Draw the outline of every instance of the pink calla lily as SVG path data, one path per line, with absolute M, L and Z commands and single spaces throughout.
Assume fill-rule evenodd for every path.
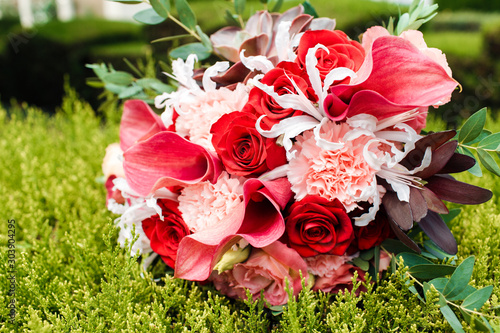
M 162 131 L 143 141 L 138 142 L 127 150 L 124 154 L 124 170 L 127 181 L 131 188 L 142 196 L 146 196 L 163 187 L 194 184 L 205 180 L 215 183 L 222 170 L 222 165 L 215 153 L 210 152 L 201 146 L 192 143 L 173 132 Z
M 455 80 L 451 78 L 442 66 L 422 52 L 409 41 L 399 37 L 391 36 L 385 36 L 375 39 L 368 53 L 364 63 L 357 73 L 357 78 L 350 83 L 334 86 L 329 90 L 336 98 L 329 98 L 325 110 L 331 119 L 338 120 L 339 116 L 348 117 L 363 113 L 374 115 L 380 120 L 408 110 L 442 104 L 448 101 L 451 94 L 458 84 Z M 422 124 L 415 124 L 417 132 L 422 128 Z
M 262 248 L 269 245 L 279 239 L 283 234 L 285 230 L 284 220 L 281 211 L 292 197 L 290 185 L 287 179 L 283 178 L 272 181 L 263 181 L 255 178 L 246 180 L 244 187 L 244 201 L 238 206 L 225 218 L 216 225 L 207 229 L 197 232 L 184 238 L 179 245 L 175 270 L 175 277 L 197 281 L 202 281 L 208 278 L 214 266 L 220 258 L 230 247 L 243 238 L 255 247 Z
M 130 100 L 125 102 L 120 127 L 120 146 L 123 151 L 125 151 L 138 141 L 144 140 L 159 132 L 167 130 L 166 129 L 160 117 L 150 108 L 148 104 L 141 100 Z

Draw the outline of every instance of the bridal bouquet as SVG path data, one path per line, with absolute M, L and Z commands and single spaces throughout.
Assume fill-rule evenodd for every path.
M 296 296 L 305 284 L 314 289 L 332 293 L 351 287 L 355 277 L 364 281 L 366 271 L 377 278 L 395 256 L 385 242 L 397 238 L 410 250 L 419 253 L 423 250 L 406 232 L 419 227 L 428 237 L 437 253 L 455 255 L 457 244 L 441 215 L 449 212 L 443 201 L 465 204 L 479 204 L 491 199 L 491 191 L 455 180 L 450 174 L 469 170 L 476 163 L 473 157 L 457 152 L 458 143 L 475 140 L 482 130 L 469 124 L 458 133 L 454 130 L 424 134 L 427 113 L 448 102 L 457 85 L 445 56 L 440 50 L 427 47 L 421 32 L 413 30 L 433 16 L 435 6 L 427 7 L 417 3 L 394 25 L 370 27 L 357 42 L 335 28 L 335 20 L 310 16 L 301 5 L 281 14 L 258 11 L 244 25 L 225 27 L 208 37 L 185 15 L 181 15 L 185 28 L 200 38 L 201 42 L 175 49 L 170 73 L 165 73 L 177 86 L 155 96 L 153 105 L 162 112 L 160 116 L 142 99 L 125 101 L 120 129 L 120 143 L 109 145 L 103 165 L 108 193 L 107 206 L 111 212 L 121 215 L 117 220 L 120 244 L 131 243 L 132 255 L 154 253 L 174 270 L 174 277 L 194 281 L 211 281 L 220 292 L 233 298 L 247 298 L 247 290 L 257 298 L 262 294 L 272 307 L 288 302 L 287 283 Z M 169 1 L 150 1 L 159 19 L 171 18 Z M 226 60 L 201 64 L 212 52 Z M 484 118 L 484 111 L 474 116 Z

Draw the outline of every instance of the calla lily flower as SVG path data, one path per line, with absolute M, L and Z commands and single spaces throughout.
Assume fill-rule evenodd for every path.
M 209 277 L 214 267 L 220 259 L 229 249 L 243 238 L 253 247 L 262 248 L 271 244 L 279 239 L 285 231 L 285 224 L 281 211 L 292 197 L 289 181 L 283 178 L 268 182 L 253 178 L 247 180 L 244 184 L 244 200 L 225 218 L 216 225 L 183 238 L 179 246 L 175 271 L 175 277 L 195 281 L 204 281 Z

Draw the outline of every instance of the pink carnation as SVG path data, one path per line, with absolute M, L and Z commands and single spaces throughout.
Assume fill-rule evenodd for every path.
M 214 185 L 208 181 L 185 187 L 178 198 L 179 202 L 179 209 L 186 224 L 191 231 L 195 232 L 203 230 L 216 224 L 225 218 L 243 199 L 243 192 L 242 185 L 238 179 L 230 178 L 229 173 L 223 172 Z
M 176 132 L 182 136 L 189 137 L 190 141 L 211 150 L 214 150 L 211 142 L 212 138 L 210 131 L 211 127 L 222 115 L 230 113 L 236 110 L 241 110 L 248 100 L 248 93 L 246 87 L 242 84 L 238 84 L 234 91 L 224 88 L 204 92 L 191 97 L 189 101 L 180 101 L 181 110 L 177 110 L 179 116 L 175 121 Z
M 347 123 L 337 124 L 333 122 L 328 122 L 322 128 L 322 138 L 333 143 L 341 143 L 342 147 L 335 150 L 325 150 L 318 146 L 312 130 L 304 132 L 302 136 L 297 137 L 297 141 L 293 148 L 297 150 L 295 157 L 290 160 L 288 175 L 296 200 L 301 200 L 307 195 L 316 195 L 332 201 L 336 198 L 343 204 L 348 212 L 357 207 L 356 203 L 365 189 L 372 186 L 376 170 L 369 166 L 363 156 L 363 149 L 372 137 L 361 135 L 352 139 L 344 140 L 344 136 L 349 133 L 352 129 Z

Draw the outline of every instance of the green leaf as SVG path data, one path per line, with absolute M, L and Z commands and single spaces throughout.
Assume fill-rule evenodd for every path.
M 481 289 L 477 290 L 465 298 L 461 306 L 469 310 L 479 310 L 490 297 L 492 293 L 493 289 L 493 286 L 488 286 Z
M 414 287 L 416 286 L 411 286 L 407 289 L 409 290 L 414 294 L 416 295 L 418 299 L 419 299 L 423 302 L 425 303 L 425 301 L 418 292 L 416 288 Z
M 156 12 L 157 14 L 164 18 L 168 18 L 168 15 L 170 11 L 170 0 L 150 0 L 150 3 L 153 8 Z
M 465 289 L 461 293 L 454 297 L 447 297 L 447 300 L 452 301 L 456 301 L 465 299 L 469 295 L 477 290 L 475 287 L 468 285 L 467 285 Z
M 283 4 L 283 0 L 278 0 L 273 8 L 272 8 L 271 12 L 279 12 Z
M 485 124 L 486 119 L 486 115 L 487 109 L 483 108 L 472 115 L 463 125 L 460 130 L 459 135 L 459 142 L 464 143 L 468 143 L 472 141 L 478 137 L 481 133 Z
M 273 316 L 277 316 L 284 312 L 284 305 L 279 305 L 277 306 L 270 306 L 269 308 L 271 311 Z
M 487 321 L 487 319 L 485 323 L 485 318 L 481 317 L 482 320 L 480 320 L 476 317 L 472 318 L 471 314 L 466 311 L 462 308 L 460 308 L 460 311 L 464 319 L 467 323 L 472 324 L 472 319 L 474 319 L 474 329 L 478 331 L 489 332 L 493 332 L 493 330 Z
M 487 150 L 491 150 L 500 151 L 500 133 L 495 133 L 486 137 L 479 142 L 478 147 Z
M 157 79 L 151 78 L 145 78 L 137 81 L 136 82 L 137 84 L 146 89 L 152 89 L 159 93 L 167 92 L 167 93 L 171 92 L 175 90 L 174 88 L 166 84 L 165 84 Z
M 456 258 L 456 256 L 455 255 L 451 255 L 445 252 L 441 249 L 431 240 L 427 240 L 423 243 L 424 247 L 429 253 L 433 255 L 438 259 L 442 260 L 443 259 Z
M 128 87 L 124 86 L 118 85 L 115 84 L 109 83 L 105 85 L 105 89 L 113 93 L 114 94 L 118 95 L 124 90 Z
M 482 149 L 477 149 L 478 156 L 481 163 L 487 170 L 498 176 L 500 176 L 500 168 L 495 160 L 489 153 Z
M 451 274 L 455 271 L 456 267 L 451 265 L 429 264 L 423 264 L 419 265 L 415 265 L 409 269 L 409 273 L 413 275 L 417 279 L 429 280 Z
M 485 138 L 492 134 L 491 131 L 484 129 L 483 129 L 478 137 L 472 141 L 468 143 L 468 145 L 472 145 L 481 141 Z
M 180 58 L 186 60 L 189 55 L 194 53 L 198 56 L 198 60 L 202 60 L 206 59 L 211 56 L 211 51 L 206 48 L 202 43 L 189 43 L 191 44 L 186 44 L 175 49 L 170 52 L 170 57 L 175 59 Z
M 461 208 L 453 208 L 455 209 L 450 209 L 448 214 L 440 214 L 441 217 L 446 224 L 447 224 L 453 220 L 455 218 L 461 213 Z
M 304 14 L 307 14 L 313 16 L 314 18 L 318 18 L 319 17 L 315 9 L 310 3 L 308 0 L 307 0 L 303 2 L 302 5 L 304 8 Z
M 167 41 L 176 40 L 182 38 L 189 37 L 192 35 L 188 34 L 183 34 L 179 35 L 176 35 L 164 37 L 151 41 L 151 43 L 165 42 Z
M 367 261 L 371 260 L 374 256 L 374 248 L 371 248 L 371 249 L 363 251 L 360 254 L 360 258 L 361 258 L 366 261 Z
M 467 170 L 467 171 L 475 176 L 480 177 L 482 177 L 482 171 L 480 166 L 475 157 L 472 152 L 468 149 L 464 147 L 459 146 L 458 148 L 458 152 L 460 153 L 468 156 L 474 158 L 474 160 L 476 160 L 476 162 L 474 165 L 474 166 Z
M 86 80 L 86 84 L 91 87 L 94 88 L 104 88 L 105 86 L 105 84 L 98 78 L 89 78 L 87 79 Z
M 462 326 L 460 322 L 453 311 L 452 310 L 448 305 L 443 305 L 445 306 L 440 306 L 440 310 L 443 315 L 447 321 L 456 333 L 465 333 Z
M 128 87 L 122 91 L 121 92 L 118 96 L 120 99 L 124 99 L 129 98 L 136 95 L 137 94 L 142 92 L 143 90 L 143 88 L 139 86 L 135 85 Z
M 237 15 L 233 15 L 228 9 L 226 9 L 224 17 L 229 26 L 240 26 L 240 24 L 237 19 L 238 16 Z
M 441 293 L 448 282 L 449 280 L 449 278 L 439 277 L 441 278 L 436 278 L 428 282 L 428 283 L 433 285 L 436 289 L 437 290 Z
M 109 1 L 121 3 L 126 4 L 139 4 L 143 2 L 142 0 L 107 0 Z
M 132 17 L 138 22 L 150 25 L 155 25 L 165 21 L 165 18 L 157 14 L 155 10 L 152 8 L 148 8 L 137 13 Z
M 376 246 L 374 252 L 374 266 L 376 275 L 378 281 L 379 273 L 378 275 L 380 264 L 380 246 Z
M 113 84 L 121 86 L 127 86 L 131 84 L 133 82 L 134 78 L 132 75 L 126 72 L 120 71 L 116 71 L 118 72 L 115 72 L 104 75 L 103 80 L 106 84 Z
M 417 253 L 405 245 L 400 241 L 396 239 L 387 239 L 382 242 L 381 246 L 389 252 L 392 253 L 396 254 L 404 252 Z
M 433 265 L 432 261 L 426 259 L 420 255 L 413 253 L 408 253 L 404 252 L 397 255 L 397 258 L 398 262 L 401 257 L 402 257 L 404 261 L 404 264 L 409 267 L 412 267 L 416 265 L 426 265 L 428 264 Z
M 184 25 L 190 29 L 194 30 L 197 23 L 196 18 L 196 17 L 193 11 L 186 0 L 175 0 L 175 4 L 180 20 Z
M 364 271 L 368 271 L 369 267 L 370 267 L 369 262 L 368 262 L 364 260 L 359 257 L 355 258 L 352 261 L 354 264 L 355 265 Z
M 107 69 L 106 65 L 102 64 L 87 64 L 86 67 L 92 69 L 97 76 L 102 80 L 103 80 L 104 76 L 109 73 L 108 69 Z
M 199 25 L 196 25 L 195 30 L 196 28 L 196 31 L 200 37 L 201 39 L 201 41 L 206 48 L 212 51 L 213 49 L 213 47 L 209 37 L 202 31 Z
M 475 259 L 474 256 L 470 256 L 463 261 L 456 269 L 443 291 L 444 296 L 448 298 L 454 297 L 458 295 L 463 291 L 464 291 L 468 284 L 472 275 L 473 268 Z
M 246 0 L 234 0 L 234 4 L 235 12 L 240 15 L 242 15 L 244 13 L 246 2 Z

